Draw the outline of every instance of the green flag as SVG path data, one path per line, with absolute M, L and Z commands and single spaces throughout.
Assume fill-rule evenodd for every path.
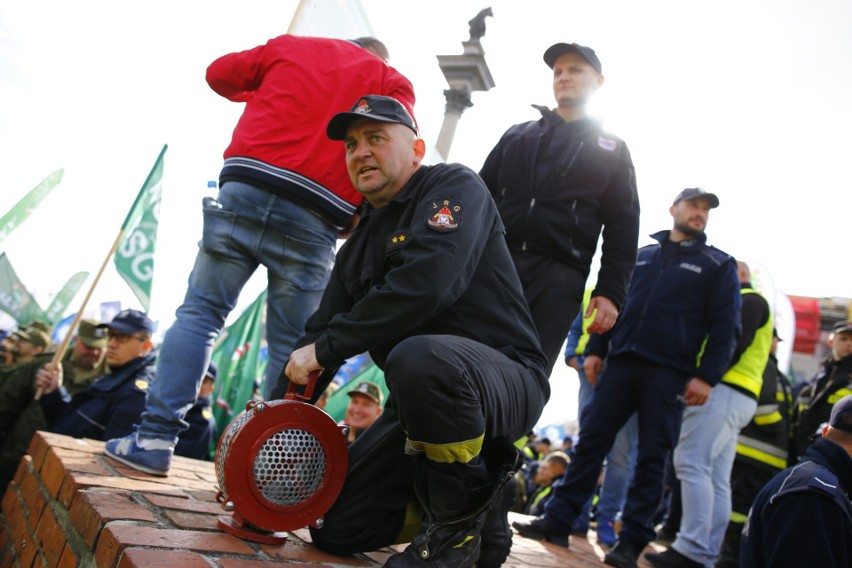
M 23 222 L 62 179 L 63 169 L 59 169 L 51 174 L 25 196 L 8 212 L 0 220 L 0 243 L 18 226 Z
M 216 441 L 234 417 L 245 409 L 246 403 L 252 399 L 256 379 L 262 383 L 266 372 L 267 359 L 259 357 L 263 340 L 263 323 L 265 312 L 267 292 L 265 289 L 233 324 L 225 329 L 219 337 L 224 337 L 214 350 L 211 358 L 219 368 L 214 394 L 214 414 L 219 430 L 216 437 Z
M 19 323 L 28 323 L 36 319 L 46 319 L 46 316 L 35 300 L 20 281 L 4 251 L 0 256 L 0 309 L 8 313 Z
M 70 278 L 59 292 L 45 311 L 46 320 L 52 325 L 56 325 L 62 319 L 62 315 L 89 275 L 88 272 L 83 271 L 77 273 Z
M 114 258 L 117 270 L 123 279 L 127 282 L 142 305 L 145 312 L 149 310 L 154 267 L 154 256 L 158 225 L 159 212 L 162 190 L 163 158 L 168 145 L 164 145 L 153 167 L 141 189 L 122 226 L 123 237 Z

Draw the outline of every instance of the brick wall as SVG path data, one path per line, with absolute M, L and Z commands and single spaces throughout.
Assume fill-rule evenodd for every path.
M 292 530 L 285 545 L 259 544 L 243 540 L 217 529 L 218 517 L 227 515 L 215 500 L 216 480 L 213 463 L 175 457 L 169 477 L 156 477 L 135 471 L 102 455 L 103 443 L 40 432 L 34 436 L 28 454 L 20 463 L 15 477 L 3 496 L 0 511 L 0 568 L 83 567 L 114 568 L 152 567 L 209 568 L 317 567 L 380 566 L 396 550 L 402 550 L 404 545 L 344 558 L 330 555 L 312 547 L 307 529 Z M 588 538 L 572 536 L 571 549 L 515 536 L 512 553 L 503 568 L 549 567 L 598 567 L 605 551 L 595 543 L 593 530 Z M 649 566 L 642 558 L 639 567 Z
M 108 568 L 179 566 L 183 568 L 255 568 L 278 565 L 303 566 L 379 566 L 394 550 L 387 549 L 366 555 L 342 558 L 323 553 L 309 544 L 310 536 L 306 529 L 293 531 L 284 545 L 268 545 L 249 542 L 217 530 L 218 517 L 227 515 L 215 500 L 216 480 L 213 463 L 176 457 L 168 478 L 151 476 L 128 468 L 102 455 L 103 443 L 40 432 L 34 436 L 28 455 L 21 461 L 14 479 L 3 496 L 0 520 L 0 567 L 55 567 L 94 566 Z

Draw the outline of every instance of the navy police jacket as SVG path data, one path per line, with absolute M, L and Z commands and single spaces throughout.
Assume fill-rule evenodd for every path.
M 829 440 L 820 438 L 811 445 L 799 463 L 777 474 L 759 493 L 755 499 L 742 535 L 740 551 L 740 565 L 744 568 L 768 567 L 777 568 L 798 568 L 808 566 L 824 568 L 852 566 L 852 503 L 849 498 L 852 487 L 852 458 L 843 447 Z
M 80 438 L 88 438 L 98 440 L 106 440 L 125 436 L 134 432 L 134 424 L 138 423 L 144 410 L 147 392 L 155 376 L 155 356 L 150 354 L 132 360 L 120 367 L 112 368 L 111 372 L 101 378 L 66 402 L 63 398 L 61 389 L 43 397 L 43 406 L 52 432 Z
M 741 295 L 735 260 L 730 255 L 706 244 L 706 236 L 678 243 L 669 240 L 669 231 L 661 231 L 651 236 L 659 242 L 639 249 L 625 305 L 614 328 L 604 335 L 592 334 L 585 353 L 605 356 L 633 355 L 657 364 L 680 370 L 690 377 L 696 376 L 712 385 L 718 383 L 729 366 L 741 325 Z
M 180 434 L 175 450 L 175 454 L 195 459 L 210 460 L 216 432 L 216 421 L 212 411 L 212 396 L 197 398 L 195 403 L 186 414 L 184 420 L 189 424 L 189 428 Z

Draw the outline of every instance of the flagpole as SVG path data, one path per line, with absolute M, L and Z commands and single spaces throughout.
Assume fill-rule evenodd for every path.
M 73 334 L 82 318 L 85 308 L 109 261 L 116 252 L 126 229 L 122 227 L 119 231 L 113 244 L 109 252 L 106 256 L 89 289 L 76 315 L 62 341 L 58 347 L 50 364 L 51 368 L 55 369 L 57 364 L 61 361 L 67 349 Z M 43 389 L 39 387 L 34 394 L 34 400 L 39 400 L 43 393 Z

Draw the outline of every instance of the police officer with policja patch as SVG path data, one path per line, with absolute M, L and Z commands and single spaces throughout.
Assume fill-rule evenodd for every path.
M 288 380 L 305 385 L 311 372 L 323 371 L 314 390 L 317 398 L 346 359 L 367 351 L 385 375 L 390 396 L 382 416 L 349 447 L 349 468 L 343 489 L 320 529 L 311 529 L 314 544 L 337 555 L 368 551 L 399 542 L 413 542 L 404 552 L 391 557 L 385 566 L 500 566 L 508 554 L 512 538 L 507 516 L 518 452 L 512 443 L 534 427 L 549 396 L 545 360 L 503 233 L 504 228 L 495 205 L 477 173 L 459 164 L 420 165 L 426 150 L 412 117 L 396 99 L 368 94 L 355 103 L 350 112 L 335 114 L 326 129 L 330 138 L 343 141 L 350 178 L 366 200 L 360 224 L 338 252 L 333 272 L 317 312 L 312 316 L 285 369 Z M 282 378 L 272 395 L 281 396 L 289 383 Z M 416 500 L 426 514 L 414 516 Z

